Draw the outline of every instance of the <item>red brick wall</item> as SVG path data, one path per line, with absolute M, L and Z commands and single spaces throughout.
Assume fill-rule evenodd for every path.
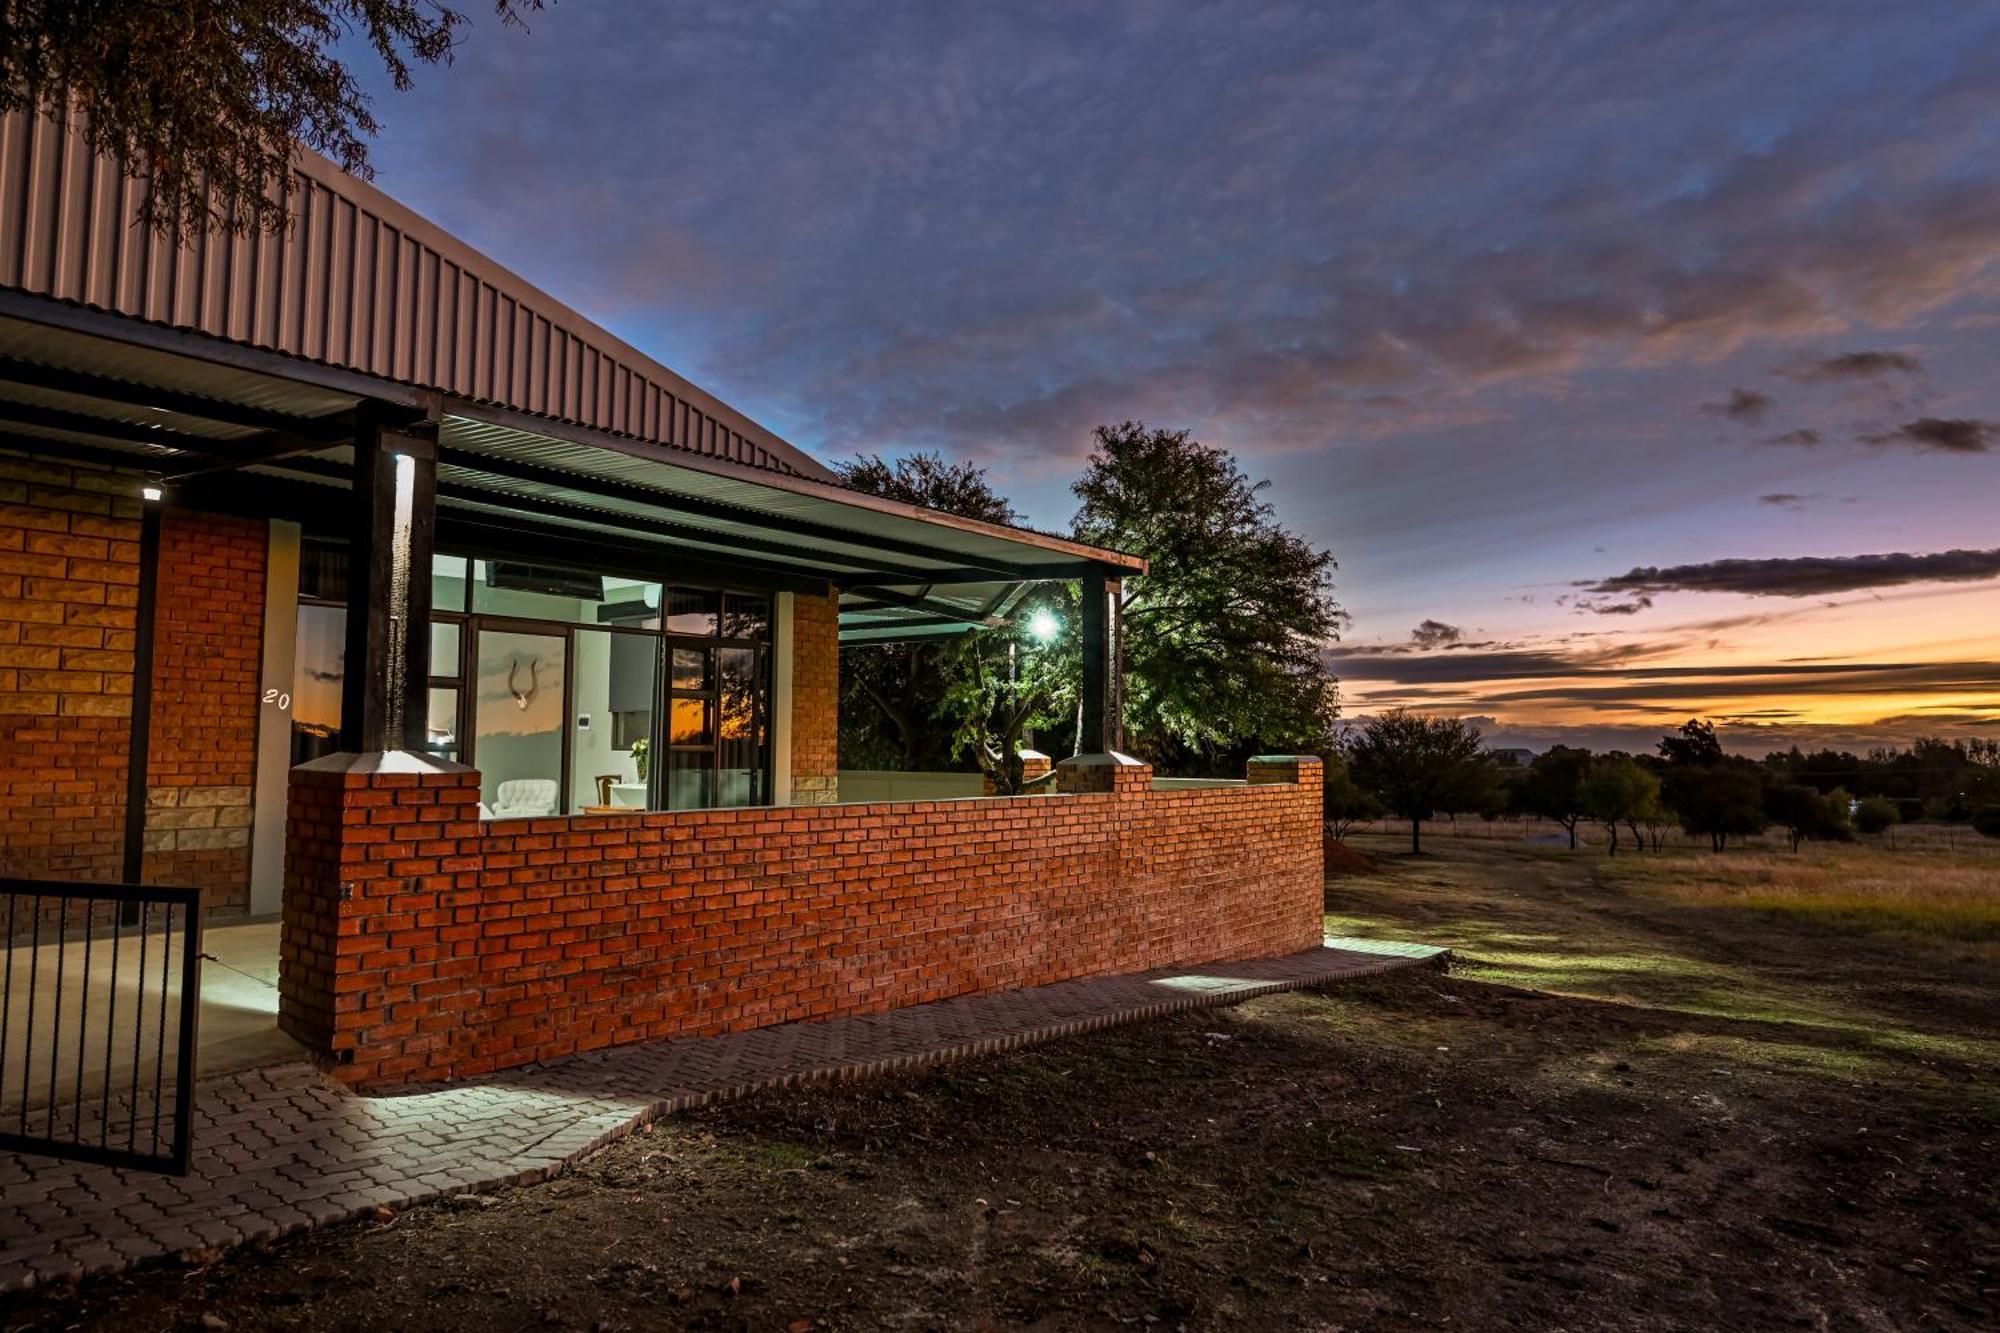
M 163 515 L 156 633 L 145 875 L 148 880 L 204 887 L 210 913 L 239 913 L 247 908 L 250 865 L 250 832 L 255 776 L 268 526 L 264 520 L 169 510 Z
M 352 774 L 329 768 L 295 770 L 286 896 L 287 945 L 282 987 L 287 1028 L 333 1058 L 343 1079 L 368 1086 L 467 1076 L 608 1045 L 871 1012 L 959 995 L 1090 975 L 1298 951 L 1321 939 L 1320 769 L 1309 761 L 1292 781 L 1219 789 L 1154 792 L 1144 765 L 1116 774 L 1103 794 L 717 811 L 480 824 L 477 774 Z
M 0 875 L 112 881 L 121 878 L 139 575 L 139 477 L 0 453 Z M 146 879 L 208 887 L 210 911 L 240 911 L 247 899 L 249 805 L 254 772 L 266 526 L 260 521 L 169 511 L 164 514 L 156 634 Z
M 838 606 L 837 593 L 819 597 L 796 595 L 793 600 L 791 751 L 791 801 L 795 804 L 829 803 L 837 799 L 839 675 Z
M 136 479 L 97 469 L 57 465 L 14 455 L 0 455 L 0 875 L 112 881 L 120 878 L 129 739 L 139 538 Z

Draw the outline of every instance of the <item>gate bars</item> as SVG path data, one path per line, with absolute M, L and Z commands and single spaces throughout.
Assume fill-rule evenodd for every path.
M 191 1143 L 202 928 L 199 888 L 0 878 L 8 949 L 0 986 L 0 1149 L 129 1168 L 187 1174 Z

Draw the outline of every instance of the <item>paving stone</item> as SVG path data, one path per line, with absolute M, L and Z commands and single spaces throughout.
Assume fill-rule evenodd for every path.
M 1153 1016 L 1431 962 L 1439 952 L 1371 941 L 1341 941 L 1342 946 L 1277 958 L 1059 983 L 814 1024 L 792 1024 L 704 1039 L 612 1047 L 494 1076 L 475 1085 L 373 1097 L 350 1094 L 303 1063 L 250 1071 L 201 1084 L 191 1173 L 179 1179 L 0 1153 L 0 1292 L 122 1268 L 196 1249 L 228 1247 L 464 1191 L 538 1181 L 660 1115 L 769 1087 L 821 1083 L 919 1067 Z M 110 1124 L 132 1114 L 122 1101 L 110 1109 Z

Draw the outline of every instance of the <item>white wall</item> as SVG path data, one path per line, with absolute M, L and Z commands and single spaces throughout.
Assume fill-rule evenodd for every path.
M 573 733 L 571 812 L 598 802 L 596 777 L 603 774 L 616 774 L 619 782 L 637 782 L 637 767 L 630 751 L 614 749 L 612 717 L 609 707 L 611 634 L 602 632 L 578 631 L 574 637 L 575 700 L 569 724 Z M 590 722 L 586 730 L 582 725 L 586 716 Z

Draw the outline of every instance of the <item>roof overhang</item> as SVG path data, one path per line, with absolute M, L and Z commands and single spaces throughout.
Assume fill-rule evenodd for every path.
M 222 486 L 320 490 L 348 486 L 356 415 L 364 409 L 399 411 L 437 426 L 439 524 L 518 534 L 525 544 L 548 532 L 582 550 L 597 542 L 657 553 L 662 564 L 747 569 L 803 587 L 829 584 L 840 590 L 843 641 L 878 642 L 958 634 L 1005 619 L 1032 583 L 1101 572 L 1113 577 L 1145 572 L 1144 560 L 1052 535 L 950 515 L 792 475 L 447 395 L 417 395 L 401 385 L 114 316 L 5 292 L 0 295 L 0 445 L 136 468 L 177 486 L 191 501 Z

